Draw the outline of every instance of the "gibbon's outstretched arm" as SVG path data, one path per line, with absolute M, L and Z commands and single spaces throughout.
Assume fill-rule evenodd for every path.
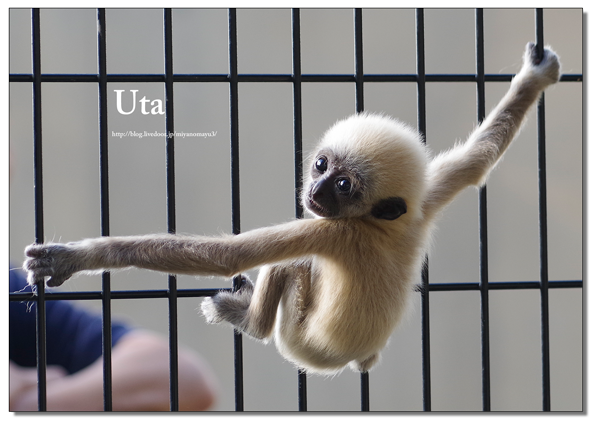
M 527 112 L 538 100 L 543 90 L 550 85 L 557 82 L 560 76 L 560 66 L 557 55 L 549 49 L 545 49 L 543 58 L 539 59 L 535 44 L 529 42 L 523 56 L 523 66 L 511 83 L 509 90 L 496 107 L 473 133 L 464 145 L 460 145 L 434 159 L 429 166 L 428 171 L 431 187 L 423 207 L 426 216 L 434 216 L 440 209 L 451 201 L 464 188 L 471 185 L 483 185 L 488 175 L 516 135 L 525 119 Z
M 175 274 L 232 276 L 260 265 L 310 254 L 326 253 L 328 244 L 332 243 L 331 237 L 338 234 L 332 224 L 323 229 L 324 220 L 307 219 L 254 230 L 234 236 L 212 237 L 190 236 L 167 234 L 121 237 L 102 237 L 64 244 L 56 243 L 36 244 L 28 246 L 25 251 L 26 259 L 23 266 L 28 273 L 28 282 L 33 285 L 50 275 L 47 285 L 52 287 L 60 285 L 76 272 L 104 270 L 132 267 L 161 271 Z

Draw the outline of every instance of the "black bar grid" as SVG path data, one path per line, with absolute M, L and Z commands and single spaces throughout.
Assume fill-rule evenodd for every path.
M 550 394 L 550 352 L 549 329 L 549 303 L 548 280 L 548 247 L 546 181 L 545 118 L 545 97 L 543 93 L 538 104 L 537 116 L 538 144 L 539 193 L 539 225 L 540 247 L 540 273 L 542 353 L 542 391 L 543 411 L 551 411 Z M 536 42 L 539 58 L 543 56 L 544 41 L 543 24 L 543 9 L 536 9 L 535 19 L 536 31 Z
M 292 31 L 292 56 L 293 100 L 294 154 L 295 174 L 295 215 L 297 219 L 303 218 L 304 212 L 301 200 L 301 195 L 303 176 L 302 168 L 303 162 L 302 135 L 302 111 L 301 86 L 302 82 L 301 65 L 300 13 L 299 8 L 294 8 L 291 15 Z M 302 369 L 298 369 L 298 411 L 308 411 L 307 396 L 307 373 Z
M 172 32 L 172 16 L 171 9 L 166 8 L 164 12 L 164 43 L 165 65 L 165 78 L 166 132 L 167 136 L 166 141 L 167 211 L 167 228 L 169 233 L 174 234 L 176 230 L 175 197 L 175 142 L 173 133 L 175 132 L 174 121 L 174 106 Z M 170 391 L 170 409 L 176 412 L 179 408 L 178 387 L 178 349 L 177 326 L 177 277 L 169 274 L 168 281 L 169 335 Z
M 364 111 L 364 82 L 414 82 L 417 86 L 418 130 L 426 142 L 425 86 L 427 82 L 474 82 L 477 86 L 477 113 L 479 123 L 485 118 L 485 82 L 510 82 L 512 74 L 484 74 L 484 9 L 476 9 L 476 70 L 474 74 L 425 74 L 425 14 L 423 9 L 416 9 L 416 41 L 417 69 L 415 74 L 363 74 L 362 9 L 354 9 L 355 74 L 301 74 L 300 9 L 291 9 L 292 35 L 292 74 L 237 74 L 237 21 L 235 9 L 229 9 L 229 73 L 225 75 L 211 74 L 173 74 L 172 14 L 170 9 L 164 9 L 164 44 L 165 66 L 164 74 L 108 74 L 106 68 L 106 22 L 104 9 L 98 9 L 98 74 L 41 74 L 40 10 L 32 8 L 32 74 L 10 74 L 9 82 L 32 82 L 33 97 L 35 239 L 38 244 L 44 241 L 43 202 L 41 94 L 43 82 L 97 82 L 99 99 L 99 139 L 101 235 L 109 236 L 108 141 L 107 89 L 108 82 L 160 82 L 165 84 L 166 119 L 167 230 L 175 234 L 175 140 L 168 132 L 174 131 L 174 84 L 181 82 L 229 82 L 230 109 L 232 233 L 241 233 L 240 213 L 238 99 L 238 83 L 243 82 L 287 82 L 292 84 L 296 199 L 296 218 L 304 217 L 299 195 L 302 183 L 302 82 L 350 82 L 355 84 L 356 112 Z M 542 398 L 544 411 L 551 410 L 550 403 L 549 289 L 583 288 L 583 281 L 548 281 L 548 262 L 544 97 L 538 107 L 539 228 L 540 238 L 540 282 L 488 282 L 487 195 L 485 186 L 479 194 L 480 266 L 480 283 L 430 284 L 427 265 L 423 268 L 421 292 L 423 411 L 431 411 L 431 367 L 429 301 L 429 293 L 441 291 L 479 291 L 481 307 L 482 411 L 491 411 L 491 397 L 489 335 L 489 291 L 539 289 L 541 296 L 542 370 Z M 110 291 L 110 273 L 103 273 L 101 291 L 83 292 L 45 292 L 41 284 L 34 293 L 11 293 L 9 301 L 36 301 L 38 393 L 39 410 L 46 410 L 46 372 L 45 301 L 50 300 L 102 300 L 103 322 L 104 408 L 112 411 L 111 327 L 111 300 L 150 298 L 167 298 L 169 309 L 170 385 L 171 410 L 178 410 L 177 321 L 177 299 L 181 297 L 203 297 L 215 295 L 218 289 L 193 289 L 177 290 L 176 277 L 169 276 L 167 290 Z M 240 333 L 234 333 L 234 363 L 235 411 L 244 411 L 242 339 Z M 298 370 L 298 407 L 300 411 L 308 410 L 306 373 Z M 362 373 L 361 378 L 361 411 L 370 410 L 369 373 Z M 543 9 L 535 11 L 536 42 L 539 49 L 543 48 Z M 561 77 L 562 82 L 582 82 L 581 74 L 568 74 Z M 239 288 L 240 277 L 233 278 L 233 289 Z
M 98 87 L 99 101 L 100 180 L 101 236 L 110 236 L 109 211 L 109 183 L 108 136 L 108 119 L 106 49 L 106 24 L 105 9 L 100 8 L 97 12 L 98 30 L 98 67 L 99 83 Z M 104 410 L 112 411 L 112 368 L 111 364 L 112 350 L 111 305 L 111 294 L 110 273 L 105 271 L 102 275 L 102 328 L 103 342 L 102 346 L 103 358 Z
M 41 47 L 41 41 L 40 10 L 37 8 L 32 10 L 32 30 L 33 100 L 34 177 L 34 201 L 35 223 L 35 243 L 44 243 L 43 200 L 42 125 Z M 44 282 L 39 282 L 36 286 L 37 295 L 36 318 L 36 337 L 38 384 L 38 403 L 40 411 L 45 411 L 47 406 L 46 397 L 46 367 L 47 363 L 46 350 L 46 320 L 45 289 Z
M 479 192 L 479 222 L 480 244 L 480 276 L 481 290 L 480 294 L 481 306 L 481 337 L 482 371 L 482 407 L 483 411 L 491 411 L 490 363 L 489 348 L 490 350 L 489 329 L 489 296 L 488 273 L 488 249 L 487 226 L 487 189 L 484 185 Z M 477 90 L 477 109 L 478 123 L 481 123 L 485 117 L 484 40 L 484 14 L 483 9 L 476 9 L 476 56 Z
M 106 77 L 109 83 L 165 83 L 165 74 L 110 74 Z M 231 74 L 173 74 L 174 83 L 227 83 L 231 81 Z M 294 74 L 238 74 L 236 78 L 238 83 L 273 83 L 277 82 L 286 83 L 294 83 Z M 354 74 L 302 74 L 300 81 L 304 83 L 356 83 L 356 78 Z M 41 82 L 86 82 L 90 83 L 98 82 L 98 75 L 94 74 L 41 74 Z M 418 74 L 363 74 L 364 83 L 381 82 L 402 82 L 417 83 L 420 78 Z M 423 76 L 425 82 L 477 82 L 477 74 L 427 74 Z M 510 82 L 514 76 L 513 74 L 485 74 L 485 82 Z M 10 74 L 10 82 L 34 82 L 33 74 Z M 581 74 L 562 74 L 560 80 L 562 82 L 581 82 L 583 78 Z
M 236 9 L 230 9 L 228 17 L 229 19 L 229 72 L 230 94 L 230 117 L 231 139 L 231 182 L 232 204 L 232 233 L 237 234 L 241 233 L 240 208 L 239 143 L 238 77 L 237 56 L 237 16 Z M 244 411 L 243 382 L 243 366 L 242 343 L 242 334 L 236 331 L 234 334 L 234 366 L 235 400 L 235 411 Z M 241 279 L 239 276 L 233 279 L 233 289 L 236 290 L 241 286 Z
M 357 113 L 364 112 L 364 87 L 363 58 L 362 9 L 354 9 L 354 37 L 355 59 L 355 109 Z M 361 372 L 360 376 L 361 386 L 361 411 L 369 411 L 370 407 L 369 390 L 369 372 Z
M 142 299 L 168 298 L 169 294 L 169 289 L 157 290 L 121 290 L 111 292 L 111 300 Z M 54 292 L 47 291 L 45 295 L 45 301 L 58 300 L 102 300 L 102 291 Z M 497 291 L 516 290 L 520 291 L 529 290 L 540 290 L 540 282 L 532 281 L 527 282 L 489 282 L 488 287 L 490 291 Z M 480 291 L 480 283 L 435 283 L 429 284 L 429 292 Z M 222 289 L 210 289 L 206 288 L 198 289 L 187 288 L 177 291 L 177 298 L 206 297 L 210 297 L 216 295 Z M 548 281 L 548 289 L 581 289 L 583 286 L 583 281 L 576 280 L 572 281 Z M 37 301 L 38 293 L 17 292 L 9 295 L 9 301 Z
M 422 276 L 420 289 L 421 293 L 421 319 L 422 347 L 423 411 L 431 411 L 431 366 L 430 335 L 429 294 L 430 290 L 428 264 L 428 258 L 426 255 L 424 265 L 422 271 Z M 425 69 L 425 49 L 424 10 L 420 8 L 416 10 L 416 38 L 417 44 L 416 48 L 417 80 L 417 112 L 418 130 L 424 143 L 426 144 L 426 105 L 425 84 L 426 80 Z

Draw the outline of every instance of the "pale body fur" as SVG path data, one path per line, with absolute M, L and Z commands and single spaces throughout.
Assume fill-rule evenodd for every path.
M 513 80 L 507 94 L 463 145 L 459 145 L 431 160 L 417 133 L 394 120 L 376 115 L 355 115 L 335 125 L 325 134 L 315 153 L 315 160 L 324 159 L 328 166 L 311 166 L 306 176 L 304 202 L 307 209 L 320 216 L 218 238 L 175 235 L 154 235 L 131 237 L 106 237 L 65 244 L 32 245 L 26 249 L 27 258 L 24 265 L 32 285 L 51 275 L 48 286 L 58 286 L 76 272 L 131 267 L 143 268 L 179 274 L 232 276 L 262 265 L 255 288 L 246 277 L 238 292 L 223 292 L 202 302 L 203 313 L 210 323 L 226 321 L 255 338 L 269 340 L 272 336 L 281 354 L 308 372 L 333 373 L 348 365 L 359 371 L 367 371 L 374 365 L 406 309 L 410 294 L 418 284 L 424 255 L 436 216 L 464 187 L 481 185 L 515 136 L 529 109 L 548 85 L 557 82 L 560 74 L 557 56 L 547 49 L 541 62 L 537 59 L 535 48 L 531 43 L 526 49 L 523 68 Z M 327 199 L 317 191 L 318 183 L 325 183 L 327 193 L 340 193 L 340 177 L 349 177 L 353 182 L 351 191 Z

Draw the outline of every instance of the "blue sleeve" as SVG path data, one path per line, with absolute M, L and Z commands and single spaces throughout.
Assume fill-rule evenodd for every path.
M 46 306 L 47 365 L 61 365 L 70 373 L 74 373 L 90 365 L 102 355 L 102 317 L 75 306 L 68 301 L 48 300 Z M 36 302 L 18 302 L 10 301 L 9 306 L 9 352 L 10 360 L 21 366 L 36 366 Z M 16 270 L 10 270 L 10 292 L 28 292 L 32 291 L 22 273 Z M 112 322 L 112 341 L 113 347 L 131 328 L 123 324 Z

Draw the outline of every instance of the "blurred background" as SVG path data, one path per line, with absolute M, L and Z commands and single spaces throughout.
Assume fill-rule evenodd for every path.
M 43 83 L 44 228 L 47 240 L 72 241 L 101 235 L 98 152 L 98 87 L 96 83 Z M 228 83 L 174 83 L 175 131 L 213 134 L 207 137 L 176 138 L 176 224 L 179 233 L 214 235 L 231 232 L 229 92 Z M 295 218 L 292 83 L 239 83 L 241 226 L 243 231 Z M 117 137 L 114 133 L 164 131 L 164 115 L 143 115 L 140 106 L 129 116 L 118 113 L 115 90 L 123 90 L 123 111 L 132 110 L 131 90 L 138 90 L 136 99 L 165 100 L 163 83 L 109 83 L 110 232 L 116 236 L 166 231 L 165 141 L 160 137 Z M 546 92 L 549 271 L 550 280 L 582 280 L 582 83 L 564 82 Z M 536 115 L 531 111 L 530 120 L 488 182 L 489 281 L 539 281 Z M 540 309 L 539 291 L 490 291 L 491 410 L 534 411 L 542 409 Z M 466 411 L 481 409 L 480 301 L 478 292 L 431 292 L 432 409 Z M 10 257 L 13 265 L 21 265 L 24 247 L 34 241 L 32 105 L 32 84 L 10 82 Z M 409 411 L 422 409 L 420 305 L 416 292 L 414 312 L 394 333 L 378 367 L 370 373 L 371 410 Z M 582 410 L 582 290 L 550 290 L 550 329 L 552 410 Z M 449 207 L 440 221 L 430 256 L 430 282 L 479 282 L 478 191 L 470 188 Z M 163 18 L 161 9 L 107 9 L 107 73 L 163 74 Z M 96 9 L 41 9 L 42 73 L 97 74 Z M 173 14 L 174 73 L 228 74 L 228 26 L 226 9 L 174 9 Z M 291 11 L 286 9 L 239 9 L 238 14 L 238 73 L 292 74 Z M 301 14 L 302 74 L 354 73 L 353 11 L 349 9 L 302 9 Z M 363 9 L 364 73 L 416 73 L 415 10 L 411 9 Z M 475 73 L 475 12 L 470 9 L 426 9 L 425 16 L 426 74 Z M 243 338 L 245 410 L 297 410 L 297 371 L 277 353 L 274 346 Z M 475 83 L 426 83 L 427 143 L 436 153 L 467 137 L 477 123 Z M 180 298 L 178 313 L 179 341 L 201 353 L 214 368 L 222 388 L 216 410 L 233 410 L 233 332 L 226 326 L 208 326 L 199 313 L 199 298 Z M 535 40 L 534 9 L 485 9 L 485 73 L 517 73 L 525 43 Z M 303 146 L 308 153 L 331 123 L 355 112 L 354 83 L 306 83 L 302 84 Z M 547 9 L 544 13 L 545 41 L 560 54 L 564 73 L 582 73 L 582 9 Z M 360 409 L 360 375 L 347 370 L 335 377 L 308 376 L 308 410 L 346 411 Z M 365 83 L 365 110 L 387 113 L 417 127 L 416 83 Z M 168 327 L 167 299 L 113 300 L 113 317 L 167 334 Z M 31 73 L 31 22 L 29 9 L 10 9 L 10 73 Z M 131 270 L 112 274 L 113 290 L 167 289 L 167 276 L 147 271 Z M 229 288 L 230 280 L 178 276 L 178 288 Z M 79 276 L 60 287 L 60 291 L 100 291 L 100 276 Z M 508 88 L 508 83 L 486 83 L 486 107 L 489 112 Z M 100 302 L 84 301 L 78 305 L 100 309 Z

